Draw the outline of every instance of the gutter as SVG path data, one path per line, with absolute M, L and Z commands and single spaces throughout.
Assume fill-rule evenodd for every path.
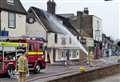
M 27 15 L 27 12 L 26 11 L 24 12 L 17 11 L 5 9 L 4 8 L 0 8 L 0 10 L 8 11 L 11 12 L 20 14 Z

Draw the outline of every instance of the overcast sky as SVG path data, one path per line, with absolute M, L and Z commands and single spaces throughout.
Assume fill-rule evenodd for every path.
M 120 15 L 119 17 L 120 11 L 120 0 L 115 0 L 107 2 L 106 2 L 102 0 L 53 0 L 55 1 L 57 5 L 56 9 L 56 13 L 72 13 L 76 14 L 76 12 L 80 10 L 81 11 L 82 11 L 84 7 L 88 7 L 89 8 L 90 14 L 95 15 L 99 17 L 103 20 L 103 25 L 102 23 L 103 29 L 103 33 L 107 34 L 109 36 L 114 38 L 115 39 L 120 38 L 120 25 L 117 23 L 119 23 Z M 26 10 L 31 6 L 39 7 L 40 8 L 45 10 L 47 9 L 46 6 L 47 8 L 46 2 L 49 0 L 21 0 L 21 1 L 26 9 Z

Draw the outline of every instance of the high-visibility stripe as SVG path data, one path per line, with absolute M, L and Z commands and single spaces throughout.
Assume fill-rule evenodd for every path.
M 17 47 L 22 46 L 27 47 L 29 45 L 26 43 L 22 43 L 10 42 L 0 42 L 0 46 L 7 46 L 5 47 L 12 46 Z
M 28 55 L 43 55 L 43 52 L 28 52 Z

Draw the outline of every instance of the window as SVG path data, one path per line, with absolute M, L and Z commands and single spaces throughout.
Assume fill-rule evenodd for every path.
M 100 30 L 95 30 L 95 40 L 98 41 L 99 41 L 100 37 Z
M 29 51 L 33 51 L 33 47 L 32 44 L 29 44 Z
M 76 58 L 77 57 L 76 50 L 73 50 L 72 58 Z
M 28 19 L 28 22 L 29 24 L 33 24 L 35 21 L 35 19 L 31 17 Z
M 62 39 L 62 43 L 60 44 L 65 45 L 66 43 L 66 41 L 64 37 Z
M 14 4 L 14 0 L 7 0 L 8 4 Z
M 10 13 L 9 11 L 8 16 L 8 27 L 11 28 L 15 28 L 16 26 L 16 14 L 14 13 Z
M 65 52 L 63 50 L 61 57 L 64 58 L 66 57 Z
M 57 38 L 58 40 L 57 35 L 57 34 L 55 34 L 55 43 L 57 43 Z
M 71 36 L 69 39 L 69 44 L 73 43 L 72 42 Z
M 100 27 L 100 23 L 97 19 L 97 28 L 99 31 Z
M 40 47 L 40 51 L 44 51 L 44 49 L 42 48 L 44 48 L 42 43 L 41 45 L 40 43 L 39 49 Z

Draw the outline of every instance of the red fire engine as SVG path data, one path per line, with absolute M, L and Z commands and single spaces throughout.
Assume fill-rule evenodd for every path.
M 8 42 L 0 42 L 0 74 L 6 73 L 10 76 L 13 76 L 14 75 L 17 63 L 17 61 L 18 57 L 22 54 L 20 54 L 21 50 L 23 50 L 23 49 L 27 51 L 27 56 L 29 68 L 29 70 L 34 70 L 35 73 L 39 73 L 41 69 L 45 69 L 46 68 L 45 55 L 46 54 L 48 53 L 45 50 L 44 43 L 41 39 L 41 42 L 40 40 L 22 39 L 13 39 L 15 40 L 11 39 L 13 40 L 8 40 Z

